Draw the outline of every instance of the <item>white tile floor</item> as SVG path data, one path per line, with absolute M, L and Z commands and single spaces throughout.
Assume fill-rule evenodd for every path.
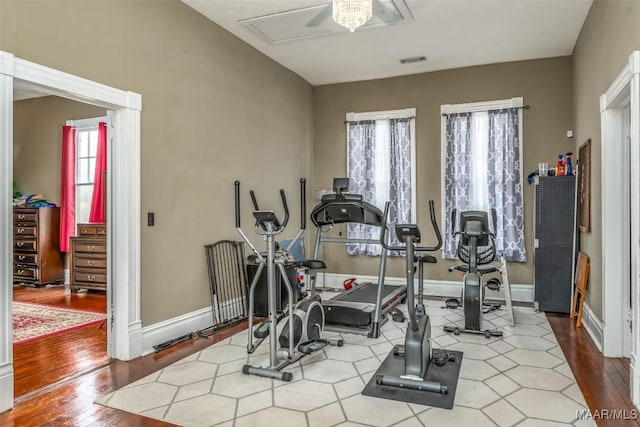
M 289 367 L 294 377 L 290 383 L 241 374 L 244 363 L 268 365 L 268 342 L 264 342 L 249 359 L 246 353 L 246 331 L 190 356 L 138 381 L 99 399 L 97 403 L 185 426 L 279 426 L 407 426 L 539 426 L 596 425 L 590 421 L 576 421 L 577 410 L 586 409 L 586 404 L 544 315 L 526 307 L 515 307 L 516 326 L 510 328 L 502 310 L 485 315 L 485 321 L 502 329 L 505 337 L 488 339 L 477 335 L 452 335 L 442 331 L 442 325 L 462 321 L 461 311 L 446 310 L 439 301 L 427 301 L 435 347 L 461 351 L 464 355 L 453 409 L 449 410 L 364 396 L 359 394 L 393 346 L 403 342 L 405 323 L 388 322 L 382 329 L 382 336 L 376 339 L 344 334 L 344 348 L 328 347 L 304 358 Z M 338 336 L 327 332 L 324 336 Z

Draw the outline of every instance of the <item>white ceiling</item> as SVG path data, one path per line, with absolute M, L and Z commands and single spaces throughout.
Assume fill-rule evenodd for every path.
M 404 0 L 413 18 L 406 22 L 385 26 L 373 25 L 350 33 L 331 22 L 323 23 L 332 32 L 276 43 L 269 41 L 246 25 L 238 21 L 279 13 L 329 4 L 329 0 L 181 0 L 208 18 L 284 66 L 298 74 L 314 85 L 374 79 L 486 64 L 570 55 L 593 0 Z M 425 55 L 428 61 L 402 65 L 399 59 Z M 300 23 L 300 15 L 290 14 L 299 18 L 291 20 L 291 25 L 306 29 Z M 322 6 L 305 12 L 307 17 L 321 11 Z M 392 7 L 388 0 L 383 0 L 383 4 Z

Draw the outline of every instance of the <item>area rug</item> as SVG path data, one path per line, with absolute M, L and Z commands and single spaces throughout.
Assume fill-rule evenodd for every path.
M 97 400 L 100 404 L 183 426 L 283 427 L 376 426 L 471 426 L 478 427 L 596 426 L 594 421 L 577 419 L 588 407 L 544 314 L 527 307 L 514 307 L 516 326 L 509 326 L 505 309 L 486 314 L 487 327 L 498 327 L 505 336 L 487 339 L 483 336 L 462 334 L 458 336 L 444 332 L 443 325 L 463 323 L 461 310 L 446 310 L 442 301 L 428 301 L 427 312 L 431 315 L 433 346 L 464 353 L 453 408 L 449 409 L 366 396 L 361 393 L 394 345 L 403 343 L 406 324 L 390 321 L 381 328 L 382 335 L 376 339 L 342 333 L 344 347 L 327 347 L 292 364 L 287 370 L 293 374 L 293 380 L 287 383 L 267 378 L 244 375 L 241 368 L 247 362 L 257 366 L 269 364 L 267 340 L 249 357 L 246 352 L 247 332 L 241 332 Z M 336 333 L 326 333 L 327 337 L 336 337 Z
M 22 343 L 67 331 L 102 322 L 106 318 L 106 314 L 86 311 L 19 302 L 13 302 L 13 315 L 12 319 L 13 331 L 13 344 Z

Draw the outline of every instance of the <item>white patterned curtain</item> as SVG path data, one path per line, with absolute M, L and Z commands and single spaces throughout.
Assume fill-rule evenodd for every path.
M 452 224 L 451 213 L 455 208 L 458 213 L 467 210 L 481 210 L 490 213 L 492 209 L 496 209 L 497 223 L 491 227 L 496 230 L 496 248 L 498 252 L 504 254 L 507 261 L 526 261 L 520 164 L 519 109 L 504 109 L 486 112 L 449 114 L 446 120 L 445 200 L 445 216 L 444 257 L 448 259 L 456 258 L 457 242 L 451 234 L 458 224 Z
M 519 128 L 519 109 L 504 109 L 503 110 L 489 111 L 488 116 L 489 137 L 488 154 L 488 188 L 489 204 L 491 208 L 496 209 L 497 217 L 496 232 L 496 246 L 499 252 L 504 254 L 507 261 L 526 262 L 526 254 L 524 236 L 523 204 L 521 174 Z
M 462 113 L 458 114 L 449 114 L 446 119 L 446 152 L 444 182 L 445 180 L 445 210 L 446 214 L 444 220 L 444 258 L 452 259 L 457 257 L 456 239 L 453 238 L 452 233 L 458 225 L 452 223 L 451 214 L 455 208 L 458 212 L 472 209 L 473 204 L 471 187 L 472 183 L 472 176 L 470 172 L 473 163 L 471 139 L 471 113 Z
M 350 192 L 362 194 L 364 200 L 383 210 L 386 202 L 390 200 L 390 208 L 388 222 L 392 231 L 394 223 L 411 223 L 411 118 L 362 121 L 349 123 L 349 142 L 348 175 L 350 179 Z M 359 224 L 348 224 L 348 237 L 352 239 L 369 239 L 378 240 L 380 235 L 380 227 Z M 348 254 L 376 256 L 381 254 L 381 245 L 352 243 L 348 245 Z M 397 245 L 398 241 L 392 232 L 391 244 Z

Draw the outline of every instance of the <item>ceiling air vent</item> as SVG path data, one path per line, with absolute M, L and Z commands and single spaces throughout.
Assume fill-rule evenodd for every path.
M 414 56 L 416 57 L 412 57 L 404 58 L 399 60 L 401 64 L 407 64 L 421 62 L 426 61 L 427 58 L 424 56 Z
M 241 20 L 238 22 L 258 34 L 271 43 L 274 44 L 330 34 L 347 32 L 348 30 L 334 22 L 331 15 L 332 9 L 331 3 L 321 5 Z M 413 21 L 413 17 L 404 0 L 373 0 L 373 16 L 362 28 L 372 28 L 391 25 Z

